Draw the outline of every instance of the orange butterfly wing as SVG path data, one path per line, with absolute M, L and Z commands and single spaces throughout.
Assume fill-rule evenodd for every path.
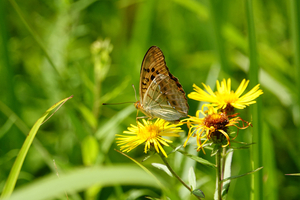
M 160 118 L 164 119 L 168 121 L 176 121 L 181 118 L 186 117 L 189 108 L 185 94 L 183 89 L 177 78 L 172 75 L 166 65 L 164 56 L 161 50 L 157 46 L 152 46 L 147 52 L 143 60 L 141 69 L 140 78 L 139 92 L 140 96 L 140 102 L 136 102 L 136 107 L 140 110 L 147 116 L 151 118 Z

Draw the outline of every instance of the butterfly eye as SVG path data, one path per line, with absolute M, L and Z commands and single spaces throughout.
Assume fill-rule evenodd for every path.
M 138 109 L 140 108 L 140 101 L 136 101 L 138 102 L 134 103 L 135 108 Z

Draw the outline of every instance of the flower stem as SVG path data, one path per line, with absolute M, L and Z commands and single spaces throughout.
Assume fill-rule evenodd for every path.
M 160 156 L 165 164 L 169 170 L 173 175 L 174 176 L 190 191 L 191 193 L 193 190 L 179 177 L 171 167 L 168 162 L 166 158 L 161 154 L 159 153 Z M 197 199 L 201 200 L 201 198 L 195 195 L 194 195 Z
M 217 190 L 217 200 L 222 200 L 222 194 L 221 196 L 222 188 L 222 181 L 221 183 L 222 177 L 222 173 L 221 156 L 221 148 L 220 148 L 217 153 L 216 156 L 216 166 L 217 164 L 216 173 L 216 178 L 217 184 L 216 182 Z

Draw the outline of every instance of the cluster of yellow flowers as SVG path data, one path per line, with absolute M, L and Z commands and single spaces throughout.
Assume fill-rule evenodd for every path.
M 142 120 L 143 123 L 138 122 L 137 126 L 133 125 L 123 132 L 124 134 L 117 135 L 117 144 L 121 146 L 121 150 L 126 152 L 130 151 L 139 145 L 145 143 L 145 154 L 152 145 L 159 154 L 160 150 L 166 158 L 168 156 L 162 147 L 162 145 L 166 146 L 173 141 L 171 141 L 162 137 L 163 136 L 172 136 L 179 137 L 180 127 L 183 124 L 187 124 L 189 131 L 187 139 L 184 145 L 185 147 L 190 137 L 195 137 L 197 142 L 197 151 L 201 150 L 208 140 L 221 145 L 224 147 L 230 144 L 230 137 L 228 133 L 228 127 L 234 126 L 240 129 L 246 128 L 251 124 L 243 120 L 234 113 L 234 109 L 243 109 L 248 106 L 257 102 L 253 101 L 264 92 L 259 88 L 259 84 L 257 85 L 247 93 L 241 96 L 246 89 L 250 81 L 243 80 L 235 92 L 231 90 L 231 80 L 228 78 L 227 83 L 225 79 L 220 84 L 217 80 L 217 91 L 213 92 L 211 88 L 203 83 L 206 92 L 194 84 L 193 85 L 195 92 L 191 92 L 188 96 L 189 98 L 199 101 L 208 102 L 211 104 L 204 104 L 201 110 L 197 111 L 196 116 L 190 116 L 186 119 L 181 120 L 181 122 L 177 124 L 172 124 L 161 119 L 157 119 L 154 123 L 152 121 Z M 200 112 L 204 116 L 200 119 Z M 207 107 L 206 111 L 203 110 Z

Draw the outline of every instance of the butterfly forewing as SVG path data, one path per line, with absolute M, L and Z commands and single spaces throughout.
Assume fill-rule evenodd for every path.
M 143 97 L 149 86 L 153 80 L 158 74 L 162 74 L 167 75 L 169 74 L 169 71 L 166 65 L 163 53 L 162 52 L 158 47 L 155 46 L 151 46 L 144 57 L 141 69 L 140 76 L 139 93 L 140 97 Z M 143 99 L 141 98 L 141 104 Z
M 182 118 L 187 116 L 188 109 L 189 109 L 185 95 L 185 93 L 182 88 L 177 78 L 172 75 L 166 65 L 164 56 L 161 50 L 157 46 L 152 46 L 148 51 L 145 56 L 142 64 L 139 90 L 140 94 L 140 105 L 139 109 L 149 117 L 154 118 L 160 118 L 164 119 L 168 121 L 176 121 Z

